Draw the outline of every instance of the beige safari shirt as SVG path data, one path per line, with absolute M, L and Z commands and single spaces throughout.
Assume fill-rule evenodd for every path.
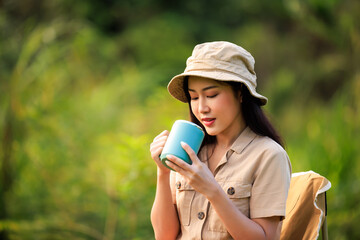
M 256 135 L 248 126 L 240 135 L 219 163 L 215 170 L 214 175 L 216 180 L 221 186 L 238 209 L 246 216 L 250 218 L 261 218 L 275 216 L 285 217 L 285 210 L 287 197 L 291 176 L 291 165 L 287 154 L 283 148 L 270 138 Z M 233 239 L 230 235 L 210 203 L 205 196 L 195 191 L 185 180 L 180 174 L 176 173 L 176 204 L 181 226 L 181 231 L 177 239 Z M 207 162 L 206 152 L 206 147 L 204 147 L 199 154 L 200 161 Z

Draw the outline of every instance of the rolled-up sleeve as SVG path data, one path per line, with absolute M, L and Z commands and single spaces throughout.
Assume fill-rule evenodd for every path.
M 286 204 L 287 196 L 291 178 L 291 166 L 289 158 L 285 150 L 278 146 L 277 147 L 266 150 L 262 153 L 260 157 L 263 158 L 255 172 L 253 186 L 250 201 L 250 218 L 259 218 L 275 216 L 285 217 Z

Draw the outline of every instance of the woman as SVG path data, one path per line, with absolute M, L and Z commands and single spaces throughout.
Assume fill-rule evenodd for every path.
M 285 215 L 285 207 L 288 190 L 290 184 L 291 166 L 288 156 L 282 146 L 282 141 L 261 110 L 261 106 L 266 104 L 268 99 L 256 92 L 256 75 L 254 69 L 255 60 L 245 49 L 228 42 L 211 42 L 197 45 L 188 59 L 185 71 L 172 79 L 168 86 L 169 93 L 177 99 L 189 104 L 191 120 L 202 127 L 207 134 L 198 155 L 185 143 L 181 145 L 189 155 L 194 164 L 190 165 L 174 156 L 167 156 L 167 164 L 177 172 L 171 171 L 162 164 L 159 157 L 169 133 L 165 131 L 156 137 L 150 147 L 151 156 L 157 165 L 157 190 L 151 214 L 151 219 L 156 239 L 278 239 L 280 235 L 281 222 Z

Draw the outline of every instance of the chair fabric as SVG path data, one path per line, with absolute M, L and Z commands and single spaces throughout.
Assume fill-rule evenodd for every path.
M 310 240 L 318 238 L 320 229 L 324 223 L 324 220 L 326 225 L 326 191 L 330 189 L 331 185 L 330 181 L 324 177 L 312 171 L 293 173 L 292 176 L 289 190 L 286 208 L 286 217 L 283 221 L 280 240 L 292 240 L 303 239 Z

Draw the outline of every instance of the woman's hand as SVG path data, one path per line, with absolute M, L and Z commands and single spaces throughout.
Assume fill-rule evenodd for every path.
M 157 165 L 157 179 L 156 194 L 153 206 L 151 212 L 151 221 L 154 231 L 155 239 L 175 239 L 179 233 L 180 229 L 180 224 L 175 203 L 176 199 L 175 194 L 175 183 L 172 183 L 173 179 L 172 175 L 170 173 L 171 170 L 164 166 L 161 161 L 159 156 L 163 150 L 165 144 L 168 138 L 169 132 L 165 130 L 157 136 L 155 137 L 153 141 L 150 145 L 150 150 L 151 156 Z
M 168 166 L 172 168 L 184 177 L 187 181 L 196 191 L 201 193 L 206 196 L 210 197 L 216 193 L 217 188 L 219 185 L 216 181 L 212 173 L 205 163 L 201 162 L 191 147 L 187 143 L 182 142 L 181 144 L 183 148 L 187 153 L 192 161 L 192 165 L 189 164 L 177 157 L 172 155 L 168 155 L 166 159 L 170 160 L 166 162 Z
M 163 149 L 168 137 L 169 133 L 169 131 L 165 130 L 164 131 L 154 138 L 153 142 L 150 145 L 150 151 L 152 159 L 154 160 L 158 167 L 158 171 L 159 170 L 164 173 L 170 173 L 170 169 L 169 169 L 162 164 L 160 157 L 160 155 Z

